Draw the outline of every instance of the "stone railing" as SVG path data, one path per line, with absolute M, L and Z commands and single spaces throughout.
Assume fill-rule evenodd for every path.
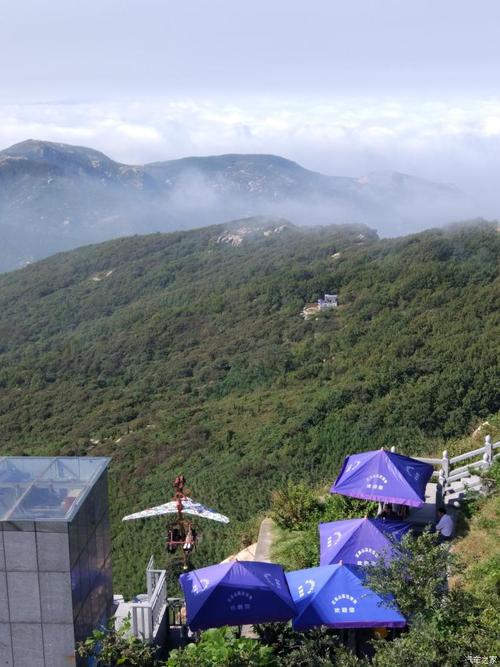
M 500 446 L 500 441 L 495 443 L 491 443 L 491 436 L 485 436 L 485 442 L 484 446 L 454 457 L 449 457 L 448 452 L 444 450 L 438 477 L 440 484 L 443 489 L 444 494 L 453 482 L 459 482 L 475 473 L 479 473 L 488 469 L 492 464 L 495 458 L 500 457 L 500 451 L 495 452 Z
M 461 480 L 469 476 L 473 473 L 477 473 L 488 469 L 492 464 L 494 460 L 500 456 L 500 441 L 493 443 L 491 441 L 491 436 L 487 435 L 483 446 L 476 449 L 454 457 L 449 457 L 447 450 L 443 451 L 442 458 L 414 457 L 416 459 L 430 464 L 436 467 L 433 476 L 437 478 L 444 494 L 451 484 Z M 463 465 L 456 467 L 457 463 L 462 463 Z M 393 446 L 390 451 L 396 451 Z

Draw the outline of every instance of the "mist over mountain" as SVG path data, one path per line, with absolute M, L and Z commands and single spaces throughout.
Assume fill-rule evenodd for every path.
M 472 214 L 465 195 L 452 186 L 442 185 L 397 172 L 372 173 L 359 178 L 328 176 L 305 169 L 295 162 L 273 155 L 227 155 L 189 158 L 134 166 L 121 164 L 93 149 L 43 141 L 27 140 L 0 152 L 0 231 L 2 238 L 0 253 L 0 271 L 10 270 L 57 252 L 86 244 L 138 233 L 186 229 L 254 215 L 285 217 L 299 224 L 361 223 L 375 227 L 382 236 L 393 236 L 462 219 Z

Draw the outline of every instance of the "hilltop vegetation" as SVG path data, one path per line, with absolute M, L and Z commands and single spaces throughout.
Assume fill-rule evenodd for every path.
M 250 221 L 246 227 L 255 227 L 238 247 L 217 242 L 232 226 L 215 226 L 187 232 L 127 238 L 59 255 L 0 278 L 0 432 L 3 453 L 112 455 L 115 590 L 129 593 L 143 589 L 143 569 L 152 551 L 162 562 L 164 525 L 161 520 L 121 525 L 119 517 L 170 497 L 172 477 L 184 471 L 193 496 L 231 516 L 230 528 L 206 528 L 195 562 L 199 564 L 227 556 L 242 540 L 254 538 L 258 514 L 268 509 L 271 490 L 289 479 L 322 484 L 332 480 L 345 453 L 395 444 L 400 451 L 414 454 L 432 451 L 445 439 L 459 437 L 497 409 L 499 236 L 493 225 L 462 226 L 382 242 L 365 227 L 328 227 L 306 230 L 288 225 L 278 233 L 263 234 L 262 223 L 274 231 L 275 222 Z M 305 322 L 299 315 L 302 306 L 327 292 L 339 292 L 341 307 Z

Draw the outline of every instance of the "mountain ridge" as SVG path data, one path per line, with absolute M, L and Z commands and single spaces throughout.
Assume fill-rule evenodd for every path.
M 100 151 L 62 143 L 27 140 L 0 151 L 0 230 L 4 239 L 4 248 L 0 250 L 0 271 L 10 270 L 59 251 L 136 233 L 162 232 L 202 226 L 254 215 L 268 215 L 287 218 L 298 224 L 362 223 L 388 230 L 413 224 L 423 206 L 427 210 L 423 217 L 427 226 L 465 217 L 463 195 L 454 188 L 395 172 L 388 176 L 370 174 L 365 177 L 329 176 L 306 169 L 297 163 L 276 155 L 231 153 L 217 156 L 189 157 L 140 165 L 127 165 L 113 160 Z

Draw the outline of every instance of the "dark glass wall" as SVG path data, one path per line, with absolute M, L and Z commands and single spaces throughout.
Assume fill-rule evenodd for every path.
M 73 616 L 76 641 L 85 640 L 97 625 L 105 623 L 112 613 L 113 594 L 112 589 L 111 544 L 108 497 L 108 486 L 107 473 L 105 470 L 94 486 L 69 526 L 70 569 L 73 606 Z

